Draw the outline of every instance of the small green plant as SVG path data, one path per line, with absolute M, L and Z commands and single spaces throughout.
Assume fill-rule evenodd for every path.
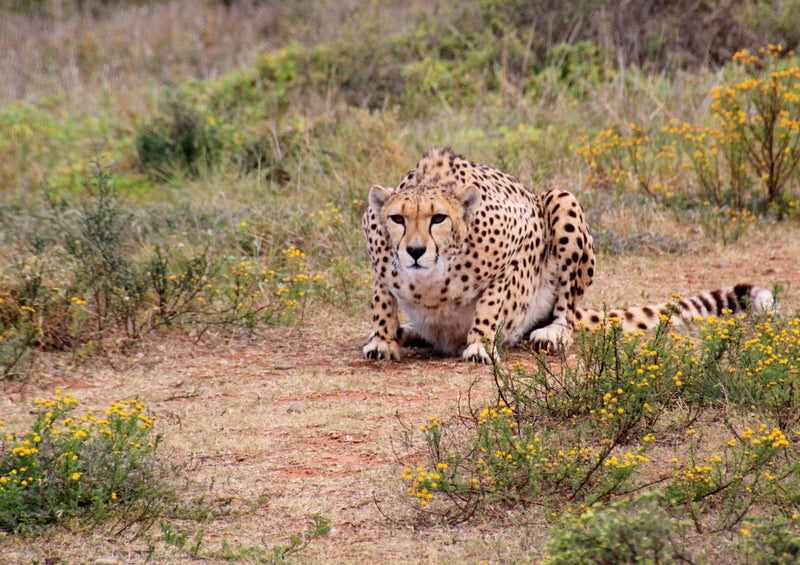
M 87 302 L 91 299 L 91 306 L 94 310 L 93 321 L 98 332 L 102 332 L 110 325 L 117 324 L 130 337 L 137 338 L 141 330 L 138 313 L 142 308 L 146 297 L 147 281 L 130 257 L 130 242 L 127 237 L 132 221 L 131 215 L 125 211 L 119 200 L 119 196 L 107 171 L 98 165 L 93 177 L 86 181 L 86 189 L 90 196 L 84 203 L 74 222 L 65 222 L 63 226 L 63 246 L 76 265 L 75 279 L 70 286 L 80 293 L 78 298 Z M 50 203 L 53 213 L 57 217 L 59 207 L 64 206 L 51 196 Z
M 798 525 L 798 514 L 791 519 L 767 519 L 754 524 L 748 522 L 747 526 L 740 529 L 741 538 L 733 547 L 744 557 L 745 563 L 755 563 L 769 565 L 789 565 L 797 563 L 800 558 L 800 529 Z
M 275 565 L 286 563 L 289 557 L 307 548 L 315 539 L 327 535 L 330 530 L 330 519 L 319 514 L 312 514 L 312 519 L 305 533 L 301 535 L 297 534 L 292 535 L 288 544 L 271 546 L 265 543 L 257 546 L 233 545 L 223 539 L 218 550 L 203 545 L 204 535 L 204 530 L 177 532 L 169 522 L 161 521 L 161 541 L 186 553 L 194 558 L 208 560 L 223 560 L 229 562 L 235 562 L 245 559 L 255 558 L 257 562 Z
M 608 565 L 617 564 L 642 565 L 692 562 L 683 546 L 681 528 L 658 504 L 657 500 L 651 497 L 643 500 L 622 504 L 616 504 L 600 509 L 588 509 L 579 516 L 566 515 L 559 528 L 553 530 L 553 536 L 546 546 L 546 556 L 544 562 L 550 565 Z
M 28 432 L 14 432 L 2 421 L 3 436 L 0 442 L 0 529 L 14 532 L 25 531 L 55 523 L 67 525 L 72 519 L 100 524 L 113 515 L 129 524 L 139 521 L 150 522 L 157 514 L 157 509 L 172 497 L 170 483 L 166 480 L 165 467 L 155 455 L 161 437 L 153 434 L 153 418 L 146 415 L 144 403 L 134 400 L 115 401 L 103 412 L 87 411 L 82 417 L 74 413 L 78 401 L 70 394 L 57 390 L 55 398 L 37 399 L 34 403 L 36 416 Z
M 166 179 L 177 173 L 190 178 L 196 177 L 201 171 L 206 170 L 218 161 L 222 144 L 216 119 L 211 116 L 206 116 L 189 102 L 175 96 L 166 105 L 166 116 L 155 118 L 141 127 L 134 142 L 136 149 L 140 169 L 157 179 Z
M 317 538 L 328 534 L 330 530 L 330 519 L 318 514 L 312 514 L 312 521 L 304 535 L 293 535 L 288 545 L 280 546 L 276 546 L 272 548 L 272 557 L 270 561 L 273 563 L 280 563 L 286 560 L 286 558 L 304 549 Z

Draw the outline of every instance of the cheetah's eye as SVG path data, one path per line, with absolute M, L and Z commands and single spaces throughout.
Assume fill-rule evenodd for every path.
M 447 218 L 448 217 L 444 214 L 434 214 L 431 219 L 431 224 L 438 224 L 444 222 Z
M 402 225 L 404 224 L 404 217 L 401 215 L 391 215 L 389 217 L 391 221 L 397 224 Z

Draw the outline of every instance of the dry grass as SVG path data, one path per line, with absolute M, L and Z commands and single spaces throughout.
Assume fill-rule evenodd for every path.
M 32 102 L 44 96 L 56 94 L 72 108 L 80 104 L 89 113 L 116 107 L 121 98 L 125 105 L 119 112 L 121 116 L 128 112 L 146 113 L 158 87 L 179 77 L 211 78 L 249 63 L 255 51 L 280 35 L 280 24 L 276 10 L 268 7 L 230 12 L 212 3 L 173 2 L 121 7 L 100 20 L 77 17 L 31 18 L 22 14 L 4 14 L 4 21 L 0 27 L 0 40 L 5 54 L 0 64 L 0 102 L 4 105 L 13 100 Z
M 297 556 L 300 562 L 454 563 L 514 561 L 542 546 L 548 525 L 537 510 L 498 515 L 456 527 L 419 528 L 399 480 L 401 458 L 414 457 L 413 448 L 401 442 L 407 429 L 412 434 L 430 416 L 447 417 L 469 400 L 478 405 L 493 399 L 489 369 L 431 356 L 428 352 L 410 352 L 400 364 L 362 361 L 360 350 L 368 325 L 366 310 L 351 318 L 337 311 L 311 312 L 306 325 L 295 329 L 269 329 L 262 339 L 194 344 L 180 336 L 145 344 L 138 355 L 114 360 L 115 369 L 106 363 L 74 364 L 67 356 L 44 359 L 35 378 L 23 383 L 1 382 L 3 418 L 10 424 L 27 418 L 32 399 L 49 394 L 57 387 L 71 391 L 88 407 L 99 407 L 121 397 L 143 399 L 155 415 L 172 460 L 188 465 L 181 475 L 189 496 L 203 496 L 210 501 L 229 499 L 239 508 L 265 494 L 269 501 L 252 513 L 203 525 L 205 546 L 218 549 L 223 540 L 244 546 L 285 544 L 290 534 L 303 531 L 312 512 L 331 517 L 333 530 Z M 780 233 L 764 229 L 729 247 L 709 245 L 686 256 L 601 257 L 597 278 L 586 300 L 591 303 L 639 303 L 735 281 L 753 280 L 766 286 L 779 281 L 786 287 L 782 311 L 791 315 L 800 307 L 799 227 L 782 224 Z M 157 530 L 142 537 L 112 536 L 102 531 L 58 532 L 36 539 L 3 538 L 1 563 L 78 563 L 112 555 L 122 563 L 179 563 L 193 560 L 157 541 Z M 507 362 L 523 361 L 531 354 L 520 348 L 509 353 Z M 308 407 L 304 413 L 287 412 L 287 405 L 301 399 Z M 675 454 L 666 448 L 650 454 L 666 463 Z
M 30 103 L 55 96 L 59 105 L 92 114 L 102 110 L 126 124 L 132 115 L 150 113 L 163 85 L 190 78 L 213 79 L 233 70 L 248 66 L 259 52 L 280 47 L 291 41 L 316 43 L 338 37 L 352 20 L 368 19 L 378 24 L 404 22 L 424 4 L 416 0 L 397 2 L 372 2 L 365 12 L 360 1 L 312 0 L 287 3 L 263 2 L 234 2 L 230 10 L 214 0 L 168 0 L 159 2 L 123 3 L 99 17 L 87 17 L 70 9 L 50 9 L 52 17 L 36 17 L 5 11 L 0 26 L 0 42 L 4 55 L 0 60 L 0 107 L 15 101 Z

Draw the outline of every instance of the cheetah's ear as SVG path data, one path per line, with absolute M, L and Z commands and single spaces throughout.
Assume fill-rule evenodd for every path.
M 477 186 L 472 184 L 466 186 L 460 187 L 456 190 L 455 196 L 462 204 L 464 211 L 464 219 L 466 220 L 472 217 L 479 207 L 481 199 L 481 194 Z
M 369 195 L 369 204 L 376 214 L 379 214 L 384 205 L 391 194 L 391 191 L 378 185 L 374 185 L 371 189 Z

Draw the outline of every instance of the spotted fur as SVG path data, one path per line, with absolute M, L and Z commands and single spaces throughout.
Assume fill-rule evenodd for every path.
M 534 194 L 518 180 L 496 168 L 473 163 L 445 148 L 427 152 L 394 190 L 373 185 L 363 223 L 375 275 L 373 302 L 373 330 L 363 351 L 366 358 L 399 359 L 401 344 L 422 340 L 448 355 L 460 355 L 467 361 L 488 363 L 492 359 L 484 344 L 494 344 L 498 330 L 508 347 L 527 337 L 537 348 L 550 350 L 571 341 L 576 320 L 589 327 L 601 324 L 603 311 L 577 308 L 577 303 L 591 283 L 595 266 L 593 243 L 582 208 L 572 193 L 561 189 Z M 739 311 L 749 303 L 762 310 L 771 306 L 771 293 L 746 284 L 685 299 L 675 309 L 683 317 L 705 316 L 726 310 Z M 608 312 L 609 316 L 617 314 L 626 330 L 656 326 L 665 304 Z M 407 313 L 412 323 L 401 327 L 398 317 L 399 307 Z

